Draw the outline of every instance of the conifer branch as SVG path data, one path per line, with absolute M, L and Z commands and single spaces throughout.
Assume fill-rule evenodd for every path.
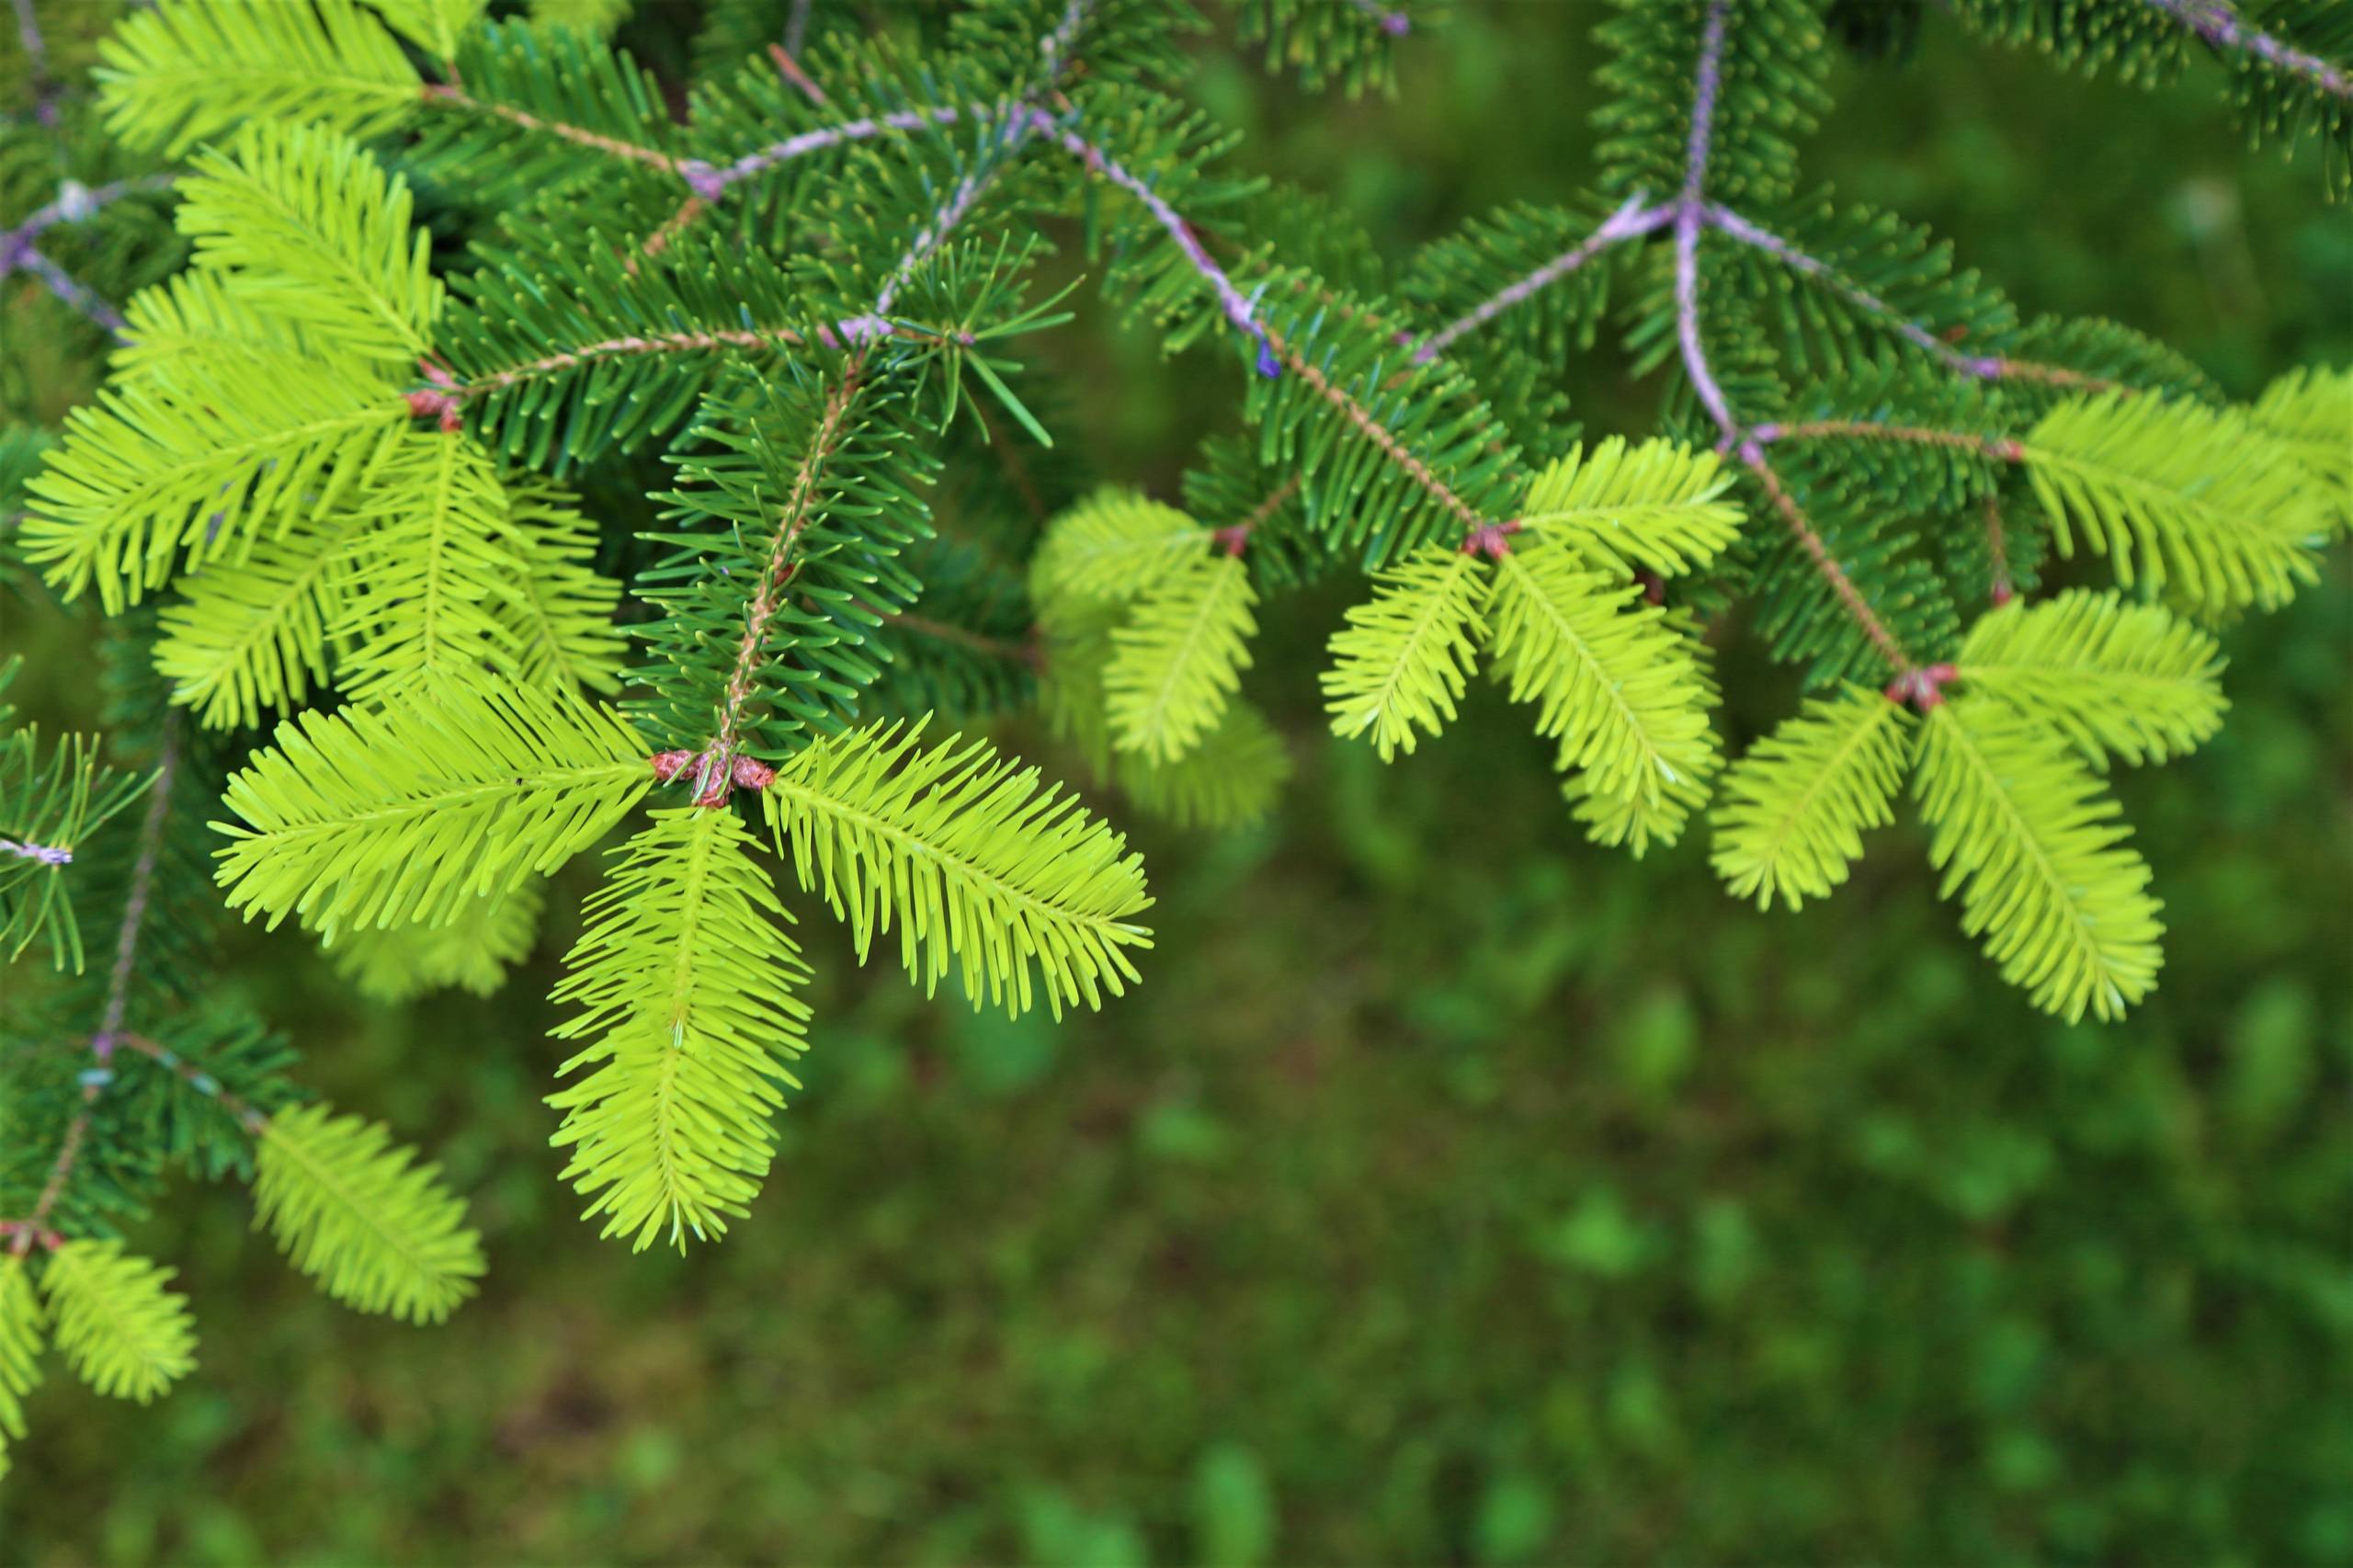
M 955 123 L 964 111 L 953 105 L 892 112 L 807 130 L 745 154 L 722 166 L 696 160 L 682 160 L 675 169 L 705 201 L 716 201 L 736 184 L 759 173 L 806 155 L 895 131 L 913 132 Z
M 62 1198 L 83 1152 L 96 1103 L 114 1077 L 109 1063 L 120 1038 L 140 938 L 143 931 L 156 869 L 164 849 L 164 828 L 179 762 L 179 719 L 174 714 L 164 721 L 162 754 L 141 828 L 98 1028 L 89 1041 L 96 1066 L 81 1075 L 82 1102 L 61 1143 L 60 1151 L 32 1210 L 15 1230 L 14 1250 L 20 1255 L 46 1233 L 45 1221 Z
M 1961 354 L 1922 324 L 1904 318 L 1893 306 L 1844 277 L 1836 268 L 1722 204 L 1710 203 L 1705 210 L 1705 221 L 1730 238 L 1775 258 L 1794 271 L 1829 284 L 1855 304 L 1887 322 L 1898 335 L 1958 369 L 1979 363 Z
M 1089 142 L 1043 111 L 1032 109 L 1029 117 L 1031 125 L 1093 170 L 1134 196 L 1212 289 L 1228 321 L 1238 330 L 1262 344 L 1261 373 L 1273 373 L 1263 349 L 1268 335 L 1256 321 L 1254 308 L 1204 248 L 1190 225 L 1146 183 L 1094 143 Z
M 2353 103 L 2353 74 L 2310 52 L 2294 48 L 2276 37 L 2245 24 L 2223 0 L 2143 0 L 2151 7 L 2186 28 L 2215 48 L 2248 53 L 2282 73 L 2300 78 L 2331 97 Z
M 426 389 L 404 394 L 411 413 L 420 417 L 443 415 L 449 407 L 540 378 L 564 373 L 598 360 L 673 354 L 705 353 L 730 349 L 768 351 L 807 347 L 813 339 L 819 347 L 835 350 L 892 337 L 921 342 L 943 341 L 940 335 L 883 319 L 879 312 L 847 318 L 806 335 L 790 328 L 717 329 L 635 335 L 601 340 L 463 381 L 449 379 L 438 382 L 447 390 Z
M 1343 389 L 1333 383 L 1318 366 L 1303 358 L 1293 345 L 1273 328 L 1262 328 L 1265 346 L 1274 358 L 1346 418 L 1415 485 L 1433 499 L 1460 523 L 1467 539 L 1498 526 L 1470 506 L 1387 427 Z
M 699 756 L 695 804 L 711 807 L 723 805 L 733 787 L 739 783 L 756 788 L 767 783 L 767 768 L 745 757 L 750 769 L 739 769 L 737 750 L 756 671 L 765 659 L 770 627 L 785 600 L 785 592 L 795 572 L 794 550 L 813 517 L 819 474 L 842 438 L 860 385 L 860 366 L 855 363 L 832 392 L 797 472 L 794 486 L 779 516 L 762 577 L 747 606 L 736 658 L 728 677 L 720 727 Z
M 1915 671 L 1915 663 L 1898 640 L 1877 615 L 1766 460 L 1762 446 L 1753 438 L 1743 438 L 1735 449 L 1744 464 L 1748 467 L 1814 567 L 1884 661 L 1902 677 Z
M 137 1052 L 176 1074 L 197 1093 L 218 1102 L 245 1132 L 257 1138 L 265 1132 L 267 1118 L 245 1099 L 223 1087 L 217 1078 L 154 1040 L 140 1034 L 125 1032 L 117 1037 L 117 1046 Z
M 512 106 L 478 100 L 454 84 L 430 83 L 421 87 L 421 98 L 426 103 L 500 119 L 527 131 L 541 131 L 573 144 L 617 160 L 639 164 L 692 181 L 681 161 L 659 151 L 574 125 L 546 119 Z
M 121 314 L 94 290 L 74 278 L 54 262 L 37 250 L 28 248 L 14 259 L 11 269 L 30 274 L 56 299 L 119 339 L 122 335 L 125 324 Z
M 1699 400 L 1728 440 L 1739 431 L 1722 388 L 1711 373 L 1701 340 L 1699 295 L 1698 248 L 1706 211 L 1702 199 L 1715 110 L 1722 85 L 1722 59 L 1728 26 L 1729 0 L 1713 0 L 1707 14 L 1696 72 L 1691 125 L 1688 141 L 1684 185 L 1676 209 L 1674 228 L 1675 294 L 1678 342 L 1686 371 Z
M 792 11 L 788 19 L 782 40 L 769 44 L 768 53 L 782 76 L 819 105 L 829 102 L 829 97 L 799 63 L 796 58 L 806 26 L 812 0 L 793 0 Z
M 1647 206 L 1639 191 L 1584 240 L 1484 301 L 1420 342 L 1414 354 L 1415 363 L 1427 363 L 1443 354 L 1452 343 L 1527 301 L 1544 289 L 1577 272 L 1604 251 L 1627 241 L 1644 236 L 1676 222 L 1681 210 L 1677 202 Z
M 180 721 L 176 715 L 165 717 L 158 767 L 142 825 L 99 1028 L 91 1040 L 92 1052 L 102 1066 L 109 1061 L 127 1013 L 130 984 L 164 846 L 164 830 L 180 761 Z
M 2026 454 L 2018 442 L 2006 437 L 1982 436 L 1972 432 L 1912 426 L 1872 420 L 1820 420 L 1787 424 L 1767 423 L 1751 427 L 1748 437 L 1762 446 L 1779 441 L 1832 438 L 1886 441 L 1968 450 L 2006 462 L 2023 462 Z
M 1728 207 L 1711 202 L 1704 210 L 1706 223 L 1738 243 L 1768 255 L 1797 273 L 1824 282 L 1857 306 L 1882 320 L 1897 335 L 1931 355 L 1958 373 L 1986 381 L 2017 380 L 2082 390 L 2109 390 L 2120 384 L 2064 367 L 1992 355 L 1975 356 L 1961 353 L 1921 322 L 1905 318 L 1887 301 L 1845 277 L 1838 268 Z
M 63 181 L 57 198 L 30 213 L 13 228 L 0 232 L 0 276 L 11 268 L 44 231 L 59 225 L 85 222 L 107 206 L 124 196 L 171 188 L 179 177 L 170 173 L 124 178 L 91 187 L 72 180 Z

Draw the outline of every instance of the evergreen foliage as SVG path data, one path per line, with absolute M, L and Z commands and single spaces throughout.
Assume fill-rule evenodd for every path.
M 173 1271 L 123 1251 L 119 1241 L 74 1241 L 51 1249 L 42 1266 L 40 1279 L 53 1320 L 56 1346 L 75 1372 L 99 1394 L 147 1403 L 194 1367 L 193 1340 L 184 1297 L 166 1289 Z
M 568 960 L 572 971 L 555 996 L 585 1008 L 557 1028 L 559 1038 L 593 1040 L 558 1071 L 565 1076 L 593 1069 L 549 1102 L 566 1113 L 555 1142 L 575 1151 L 563 1175 L 594 1199 L 585 1217 L 608 1216 L 604 1233 L 628 1235 L 639 1250 L 664 1234 L 682 1248 L 688 1230 L 702 1240 L 723 1235 L 729 1217 L 745 1215 L 773 1155 L 768 1117 L 783 1104 L 781 1085 L 796 1085 L 782 1063 L 803 1051 L 806 1007 L 794 997 L 808 971 L 779 923 L 784 913 L 767 876 L 750 857 L 748 832 L 733 814 L 685 807 L 662 812 L 627 846 L 589 910 L 591 924 Z
M 282 1109 L 259 1131 L 255 1187 L 258 1223 L 268 1227 L 297 1268 L 317 1278 L 325 1292 L 359 1309 L 421 1322 L 438 1322 L 472 1291 L 471 1280 L 484 1268 L 477 1236 L 463 1226 L 463 1203 L 439 1187 L 434 1166 L 412 1165 L 412 1153 L 391 1142 L 385 1130 L 355 1117 L 334 1118 L 325 1106 L 313 1105 Z
M 2118 1017 L 2155 983 L 2160 906 L 2099 772 L 2194 747 L 2221 722 L 2219 624 L 2295 593 L 2348 504 L 2347 375 L 2316 369 L 2236 409 L 2177 354 L 2108 322 L 2029 322 L 1932 233 L 1801 189 L 1801 142 L 1825 111 L 1831 26 L 1821 0 L 1628 0 L 1606 24 L 1598 176 L 1558 209 L 1510 208 L 1390 270 L 1297 193 L 1265 189 L 1177 93 L 1197 16 L 1182 0 L 992 0 L 866 31 L 844 7 L 800 51 L 728 52 L 774 29 L 756 0 L 712 6 L 688 106 L 609 39 L 624 6 L 572 2 L 495 20 L 474 0 L 160 0 L 103 45 L 97 104 L 120 147 L 171 160 L 187 269 L 111 307 L 67 279 L 50 290 L 121 339 L 108 382 L 56 441 L 10 437 L 0 480 L 25 492 L 20 557 L 61 599 L 95 598 L 115 627 L 123 770 L 101 771 L 93 742 L 0 744 L 0 937 L 56 960 L 0 1057 L 0 1433 L 16 1434 L 42 1332 L 99 1392 L 151 1398 L 193 1364 L 184 1303 L 115 1236 L 172 1168 L 252 1176 L 261 1221 L 325 1291 L 361 1309 L 438 1321 L 471 1293 L 482 1256 L 457 1199 L 381 1128 L 305 1102 L 262 1020 L 209 1004 L 194 955 L 210 903 L 310 932 L 373 995 L 490 984 L 531 945 L 546 878 L 666 792 L 613 857 L 557 990 L 576 1049 L 549 1102 L 588 1218 L 634 1247 L 721 1237 L 759 1192 L 808 1021 L 779 870 L 847 923 L 861 962 L 889 936 L 928 995 L 951 973 L 975 1006 L 1097 1006 L 1141 981 L 1142 860 L 1073 794 L 962 727 L 1027 704 L 1138 809 L 1216 826 L 1258 815 L 1290 771 L 1283 738 L 1241 694 L 1262 611 L 1317 575 L 1365 574 L 1321 680 L 1334 730 L 1392 759 L 1454 721 L 1483 664 L 1553 747 L 1571 820 L 1635 855 L 1672 845 L 1714 796 L 1715 865 L 1735 896 L 1794 906 L 1843 882 L 1909 770 L 1944 892 L 2006 979 L 2060 1017 Z M 1074 240 L 1115 301 L 1178 348 L 1230 358 L 1247 432 L 1205 444 L 1178 507 L 1047 462 L 1067 396 L 1009 347 L 1068 319 L 1038 282 L 1055 244 Z M 2352 35 L 2316 0 L 2231 9 L 2177 0 L 1966 1 L 1972 26 L 2142 78 L 2169 75 L 2194 41 L 2224 56 L 2255 132 L 2318 140 L 2343 190 Z M 1427 8 L 1245 0 L 1239 33 L 1313 84 L 1380 87 Z M 1562 358 L 1597 341 L 1613 294 L 1623 352 L 1669 384 L 1659 434 L 1585 439 L 1557 387 Z M 1728 769 L 1714 721 L 1716 647 L 1737 608 L 1758 651 L 1825 691 Z M 2032 604 L 2049 574 L 2101 570 L 2139 598 L 2077 585 Z

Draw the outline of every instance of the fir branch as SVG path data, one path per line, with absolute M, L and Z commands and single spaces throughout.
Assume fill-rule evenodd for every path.
M 547 119 L 509 105 L 486 102 L 474 98 L 455 84 L 430 83 L 420 88 L 423 102 L 498 119 L 528 131 L 544 132 L 564 142 L 620 161 L 642 165 L 692 182 L 682 161 L 660 151 L 572 124 Z
M 1275 329 L 1262 326 L 1263 342 L 1278 361 L 1336 411 L 1414 484 L 1461 524 L 1465 538 L 1497 526 L 1495 520 L 1482 515 L 1444 482 L 1392 431 Z
M 804 335 L 794 329 L 722 329 L 642 334 L 601 340 L 461 381 L 451 379 L 441 391 L 428 390 L 406 394 L 411 413 L 420 417 L 441 415 L 451 403 L 460 405 L 484 395 L 509 390 L 524 382 L 575 370 L 598 360 L 738 349 L 756 353 L 815 346 L 832 350 L 892 337 L 920 342 L 938 341 L 934 335 L 884 320 L 877 313 L 844 319 Z
M 2320 57 L 2297 48 L 2245 22 L 2222 0 L 2144 0 L 2145 4 L 2217 48 L 2243 52 L 2336 98 L 2353 102 L 2353 74 Z
M 1814 567 L 1880 655 L 1901 676 L 1915 670 L 1915 662 L 1867 601 L 1766 460 L 1762 446 L 1753 438 L 1743 438 L 1735 451 L 1756 478 Z
M 913 132 L 952 124 L 970 111 L 951 105 L 861 117 L 805 131 L 745 153 L 721 166 L 699 160 L 681 160 L 674 169 L 704 201 L 715 202 L 738 183 L 762 172 L 810 154 L 896 132 Z
M 161 754 L 146 812 L 142 824 L 99 1028 L 90 1040 L 94 1056 L 102 1066 L 109 1061 L 125 1021 L 131 977 L 164 846 L 164 830 L 181 761 L 180 720 L 168 715 L 164 722 Z
M 1274 373 L 1267 355 L 1267 333 L 1256 321 L 1255 310 L 1205 249 L 1190 226 L 1153 187 L 1096 145 L 1039 109 L 1029 114 L 1030 124 L 1086 165 L 1135 197 L 1211 288 L 1227 320 L 1239 331 L 1261 343 L 1261 373 Z
M 1746 438 L 1761 446 L 1781 441 L 1834 438 L 1883 441 L 1955 449 L 2013 463 L 2025 461 L 2025 451 L 2018 441 L 2006 437 L 1989 437 L 1968 431 L 1921 426 L 1873 420 L 1818 420 L 1782 424 L 1768 422 L 1750 427 Z
M 1846 278 L 1840 270 L 1727 207 L 1711 203 L 1705 210 L 1705 221 L 1732 239 L 1764 253 L 1795 271 L 1830 285 L 1859 307 L 1883 319 L 1899 336 L 1954 368 L 1967 369 L 1992 362 L 1973 359 L 1959 352 L 1922 324 L 1904 318 L 1890 303 Z M 1972 373 L 1989 374 L 1993 372 L 1972 369 Z
M 97 1066 L 81 1075 L 81 1104 L 63 1138 L 57 1156 L 31 1210 L 16 1227 L 12 1249 L 20 1255 L 47 1233 L 44 1223 L 64 1193 L 84 1151 L 96 1102 L 114 1079 L 109 1063 L 120 1039 L 140 940 L 143 932 L 155 874 L 164 848 L 163 837 L 172 790 L 179 769 L 179 720 L 168 715 L 164 722 L 162 750 L 139 836 L 98 1026 L 88 1041 Z
M 1736 242 L 1759 251 L 1796 272 L 1826 284 L 1859 308 L 1882 320 L 1890 330 L 1961 374 L 1989 381 L 2015 380 L 2075 390 L 2109 390 L 2120 383 L 2061 366 L 1996 355 L 1967 355 L 1955 348 L 1923 323 L 1906 318 L 1886 301 L 1850 279 L 1837 267 L 1724 205 L 1711 203 L 1704 208 L 1703 222 Z
M 25 272 L 38 280 L 53 297 L 120 340 L 125 324 L 120 312 L 91 289 L 78 281 L 40 251 L 28 248 L 13 261 L 13 270 Z
M 1040 989 L 1056 1017 L 1066 1004 L 1097 1007 L 1138 978 L 1128 949 L 1150 946 L 1149 931 L 1132 920 L 1150 905 L 1140 858 L 1127 851 L 1124 839 L 1030 769 L 957 735 L 926 747 L 920 726 L 865 729 L 817 742 L 798 753 L 759 797 L 780 855 L 789 844 L 802 888 L 821 892 L 836 916 L 849 922 L 861 962 L 895 923 L 905 968 L 930 994 L 953 966 L 973 1006 L 997 1001 L 1016 1015 L 1027 1010 Z
M 736 783 L 765 785 L 765 769 L 756 765 L 739 780 L 736 765 L 746 706 L 753 693 L 755 673 L 767 655 L 769 632 L 795 570 L 794 548 L 813 518 L 819 474 L 844 436 L 861 383 L 855 366 L 828 393 L 824 411 L 796 474 L 793 489 L 780 512 L 759 583 L 746 605 L 738 652 L 725 686 L 725 697 L 719 727 L 698 758 L 696 780 L 696 804 L 721 806 Z
M 13 228 L 0 232 L 0 277 L 14 267 L 40 234 L 52 227 L 86 222 L 108 205 L 126 196 L 171 188 L 180 176 L 165 173 L 119 179 L 93 187 L 70 179 L 61 183 L 58 197 L 32 212 Z
M 1701 340 L 1699 293 L 1698 248 L 1706 211 L 1702 198 L 1714 116 L 1722 84 L 1722 62 L 1731 0 L 1712 0 L 1707 15 L 1697 66 L 1684 182 L 1674 222 L 1674 285 L 1677 337 L 1685 369 L 1697 395 L 1727 439 L 1739 430 L 1723 390 L 1711 370 Z
M 1677 221 L 1681 209 L 1676 202 L 1645 207 L 1643 195 L 1638 192 L 1584 240 L 1473 307 L 1470 311 L 1420 341 L 1414 353 L 1415 363 L 1426 363 L 1444 353 L 1455 341 L 1526 301 L 1544 289 L 1574 274 L 1611 246 L 1649 234 Z

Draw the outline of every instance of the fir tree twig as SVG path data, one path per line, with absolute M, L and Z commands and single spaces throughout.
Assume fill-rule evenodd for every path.
M 2353 101 L 2353 76 L 2332 63 L 2245 24 L 2231 6 L 2217 0 L 2143 0 L 2151 7 L 2185 27 L 2214 47 L 2249 53 L 2283 73 L 2303 79 L 2320 90 L 2340 99 Z

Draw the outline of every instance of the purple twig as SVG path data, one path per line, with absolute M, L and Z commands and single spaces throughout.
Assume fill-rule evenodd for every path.
M 1381 6 L 1377 0 L 1349 0 L 1350 6 L 1374 22 L 1392 38 L 1403 38 L 1410 32 L 1411 20 L 1402 8 Z
M 961 179 L 948 199 L 915 237 L 878 292 L 871 315 L 879 318 L 888 314 L 896 296 L 923 260 L 944 241 L 961 222 L 1005 165 L 1001 162 L 983 165 Z M 1027 113 L 1017 115 L 1008 124 L 1002 151 L 1008 157 L 1027 136 L 1032 125 Z
M 1095 144 L 1058 123 L 1043 111 L 1032 109 L 1029 123 L 1092 169 L 1136 197 L 1211 287 L 1228 321 L 1259 345 L 1259 370 L 1270 377 L 1279 372 L 1262 327 L 1256 321 L 1253 306 L 1205 250 L 1188 223 L 1146 183 Z
M 54 296 L 119 338 L 122 335 L 126 322 L 113 307 L 37 251 L 28 250 L 15 259 L 14 269 L 25 271 L 40 280 Z
M 1424 340 L 1413 356 L 1414 363 L 1426 363 L 1440 355 L 1457 339 L 1528 300 L 1545 288 L 1577 271 L 1602 251 L 1623 241 L 1647 234 L 1674 222 L 1680 208 L 1675 202 L 1644 208 L 1643 193 L 1636 193 L 1589 236 L 1548 263 L 1543 264 Z
M 1722 59 L 1728 24 L 1729 0 L 1714 0 L 1708 12 L 1695 76 L 1694 102 L 1684 186 L 1675 212 L 1675 290 L 1678 338 L 1684 362 L 1698 396 L 1729 442 L 1738 430 L 1725 396 L 1710 368 L 1702 347 L 1699 309 L 1698 245 L 1705 214 L 1702 193 L 1712 133 L 1712 124 L 1722 83 Z
M 925 257 L 944 242 L 1005 166 L 1003 161 L 986 164 L 966 176 L 910 244 L 879 291 L 871 314 L 886 316 L 897 293 Z M 1037 90 L 1045 92 L 1056 86 L 1068 68 L 1072 50 L 1095 0 L 1070 0 L 1057 26 L 1040 41 L 1045 78 Z M 1014 110 L 1004 131 L 1001 152 L 1007 162 L 1040 122 L 1037 110 L 1025 105 Z
M 1735 241 L 1764 252 L 1797 272 L 1820 280 L 1846 296 L 1850 301 L 1888 320 L 1893 331 L 1956 369 L 1981 375 L 1998 373 L 1978 368 L 1983 362 L 1958 352 L 1925 326 L 1903 317 L 1892 305 L 1845 278 L 1832 265 L 1801 250 L 1788 241 L 1720 204 L 1710 204 L 1704 211 L 1705 222 Z
M 887 131 L 916 131 L 956 121 L 960 111 L 951 106 L 925 110 L 906 110 L 809 130 L 738 158 L 722 167 L 697 160 L 681 161 L 677 170 L 696 193 L 707 200 L 716 200 L 735 183 L 763 170 L 817 151 L 878 136 Z
M 1692 121 L 1688 139 L 1686 175 L 1681 197 L 1685 204 L 1696 207 L 1699 202 L 1711 148 L 1714 116 L 1722 87 L 1722 62 L 1729 21 L 1729 0 L 1713 0 L 1706 17 L 1696 69 Z
M 2230 6 L 2216 0 L 2145 0 L 2151 6 L 2188 28 L 2213 46 L 2249 52 L 2281 73 L 2302 77 L 2325 93 L 2340 99 L 2353 101 L 2353 76 L 2319 56 L 2297 49 L 2241 21 Z
M 61 224 L 84 222 L 110 202 L 135 192 L 169 187 L 175 176 L 155 175 L 117 181 L 96 187 L 85 187 L 77 182 L 65 181 L 55 199 L 33 212 L 13 229 L 0 233 L 0 278 L 16 270 L 27 271 L 44 284 L 58 299 L 119 336 L 124 325 L 121 316 L 94 292 L 72 278 L 36 248 L 36 241 L 44 231 Z
M 51 867 L 58 867 L 71 863 L 74 858 L 72 849 L 30 843 L 21 843 L 0 837 L 0 852 Z

